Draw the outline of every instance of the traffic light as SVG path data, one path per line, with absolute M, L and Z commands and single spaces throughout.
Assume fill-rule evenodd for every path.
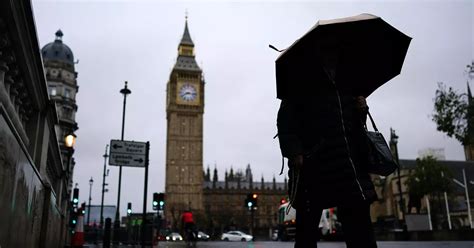
M 253 211 L 257 209 L 258 203 L 258 194 L 254 193 L 252 194 L 247 194 L 247 198 L 245 200 L 245 207 L 249 209 L 247 210 Z
M 165 197 L 164 193 L 154 193 L 153 196 L 153 200 L 152 204 L 153 206 L 153 210 L 162 210 L 164 209 L 165 201 Z
M 70 210 L 70 219 L 69 226 L 73 231 L 75 227 L 77 222 L 77 216 L 76 212 L 72 210 L 71 212 Z
M 132 203 L 130 202 L 128 202 L 127 209 L 127 215 L 130 216 L 132 212 Z
M 258 205 L 258 196 L 255 192 L 253 195 L 252 193 L 252 198 L 253 206 L 255 209 Z
M 163 210 L 164 208 L 165 202 L 165 198 L 164 200 L 165 196 L 164 193 L 159 193 L 158 196 L 158 208 L 159 210 Z
M 86 204 L 84 201 L 81 205 L 81 214 L 84 215 L 85 214 Z
M 153 193 L 153 203 L 152 201 L 153 210 L 158 210 L 158 193 Z
M 282 198 L 280 201 L 280 204 L 285 204 L 286 202 L 286 198 Z
M 74 188 L 73 191 L 73 198 L 72 203 L 73 201 L 73 206 L 75 209 L 78 205 L 79 199 L 79 190 L 78 188 Z

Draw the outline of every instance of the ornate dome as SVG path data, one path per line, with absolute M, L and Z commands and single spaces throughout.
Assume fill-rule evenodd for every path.
M 42 48 L 41 51 L 44 60 L 57 60 L 74 65 L 74 59 L 73 54 L 70 48 L 65 44 L 62 41 L 63 34 L 61 30 L 59 30 L 55 33 L 56 37 L 56 38 L 54 42 L 49 43 Z

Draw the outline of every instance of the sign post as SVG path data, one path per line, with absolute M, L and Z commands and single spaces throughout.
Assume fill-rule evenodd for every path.
M 146 216 L 147 202 L 147 195 L 148 177 L 149 157 L 149 149 L 150 143 L 146 141 L 146 145 L 145 152 L 146 150 L 145 157 L 145 167 L 144 186 L 144 192 L 143 209 L 143 213 L 142 220 L 143 218 L 142 225 L 142 248 L 145 248 L 145 242 L 147 222 Z
M 149 150 L 150 142 L 141 142 L 118 140 L 111 140 L 110 144 L 109 159 L 109 165 L 133 167 L 145 167 L 144 190 L 143 212 L 142 223 L 142 229 L 141 227 L 142 235 L 142 247 L 145 247 L 146 227 L 146 211 L 147 195 L 148 177 L 149 155 Z

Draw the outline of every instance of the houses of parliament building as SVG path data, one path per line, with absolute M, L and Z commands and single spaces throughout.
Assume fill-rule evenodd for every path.
M 270 182 L 258 181 L 254 181 L 250 165 L 246 168 L 245 173 L 241 170 L 226 172 L 224 180 L 219 180 L 217 169 L 213 170 L 212 177 L 209 167 L 205 172 L 203 166 L 203 120 L 205 101 L 205 82 L 202 70 L 195 61 L 194 46 L 186 19 L 184 32 L 178 47 L 178 56 L 169 78 L 167 85 L 166 113 L 167 117 L 166 168 L 166 182 L 165 186 L 166 200 L 165 216 L 169 224 L 174 227 L 179 226 L 181 213 L 187 210 L 193 211 L 197 223 L 200 227 L 215 228 L 245 228 L 249 226 L 250 218 L 250 211 L 244 206 L 247 195 L 251 193 L 258 195 L 258 207 L 254 213 L 254 226 L 258 228 L 273 227 L 276 223 L 276 218 L 280 200 L 287 195 L 287 183 Z

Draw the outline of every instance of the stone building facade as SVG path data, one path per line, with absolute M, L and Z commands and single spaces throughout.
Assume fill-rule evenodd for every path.
M 165 216 L 171 227 L 178 227 L 181 213 L 186 210 L 192 210 L 195 214 L 197 221 L 202 228 L 217 229 L 234 228 L 248 228 L 249 212 L 243 204 L 248 193 L 255 193 L 259 195 L 259 207 L 254 213 L 254 223 L 257 228 L 270 227 L 276 223 L 276 215 L 280 200 L 286 197 L 286 183 L 268 182 L 254 182 L 250 167 L 246 169 L 245 174 L 241 171 L 234 173 L 232 168 L 223 181 L 218 181 L 216 169 L 211 181 L 209 167 L 207 173 L 203 173 L 203 137 L 204 89 L 205 83 L 202 71 L 195 61 L 194 44 L 191 38 L 186 20 L 184 33 L 178 48 L 178 57 L 171 73 L 167 86 L 167 139 L 166 162 L 166 182 L 165 186 L 166 200 Z
M 196 63 L 194 52 L 194 44 L 191 38 L 186 20 L 184 33 L 178 48 L 178 57 L 171 73 L 167 86 L 167 101 L 166 105 L 167 121 L 166 174 L 166 179 L 165 188 L 167 196 L 167 206 L 165 214 L 167 219 L 175 223 L 179 220 L 181 213 L 186 210 L 191 209 L 196 212 L 201 212 L 203 209 L 203 193 L 202 188 L 203 176 L 202 172 L 203 156 L 203 125 L 204 103 L 204 87 L 205 85 L 202 71 Z
M 386 177 L 382 177 L 374 175 L 372 177 L 379 200 L 375 202 L 371 205 L 371 212 L 372 222 L 383 225 L 388 228 L 399 228 L 405 217 L 410 214 L 417 214 L 417 210 L 414 206 L 418 207 L 418 213 L 427 214 L 427 201 L 425 196 L 420 199 L 415 199 L 410 193 L 410 188 L 406 185 L 409 177 L 417 165 L 416 160 L 410 159 L 399 159 L 400 170 L 399 175 L 397 171 Z M 451 218 L 454 229 L 464 228 L 470 225 L 468 219 L 468 208 L 466 202 L 465 189 L 453 183 L 453 187 L 454 191 L 448 201 Z M 469 182 L 474 180 L 474 161 L 459 161 L 439 160 L 438 163 L 451 171 L 453 178 L 463 182 L 463 169 L 466 175 L 469 194 L 471 196 L 474 194 L 474 185 Z M 390 147 L 394 156 L 398 159 L 398 154 L 397 141 L 398 138 L 392 130 L 390 142 Z M 470 197 L 470 204 L 474 207 L 474 200 Z M 474 215 L 473 208 L 470 213 Z
M 469 143 L 464 146 L 465 156 L 467 161 L 474 161 L 474 101 L 469 84 L 467 86 L 468 109 L 467 116 L 468 120 L 467 122 L 468 128 L 467 132 L 468 138 Z M 473 74 L 474 74 L 474 62 L 473 60 L 472 65 L 468 65 L 469 71 L 468 73 Z
M 270 182 L 265 182 L 262 176 L 261 181 L 253 181 L 252 171 L 249 164 L 244 173 L 238 170 L 235 174 L 232 167 L 228 173 L 226 170 L 224 180 L 219 181 L 217 169 L 214 169 L 212 179 L 209 167 L 204 175 L 204 182 L 203 186 L 205 217 L 203 226 L 210 230 L 220 232 L 233 229 L 244 230 L 248 230 L 251 224 L 251 213 L 245 205 L 245 200 L 248 194 L 257 194 L 258 206 L 254 213 L 254 226 L 259 229 L 268 229 L 277 225 L 277 214 L 280 203 L 282 199 L 287 199 L 287 181 L 283 182 L 276 182 L 275 178 Z
M 67 178 L 71 176 L 61 158 L 61 152 L 55 127 L 59 122 L 55 105 L 48 96 L 48 89 L 38 42 L 31 4 L 30 0 L 20 0 L 16 1 L 0 1 L 0 221 L 0 247 L 64 247 L 67 228 L 67 209 L 69 198 L 67 191 L 68 182 Z
M 72 181 L 75 162 L 73 157 L 74 149 L 65 147 L 64 138 L 69 134 L 73 134 L 79 128 L 75 118 L 78 107 L 75 100 L 79 87 L 76 79 L 78 74 L 75 70 L 75 66 L 74 57 L 71 49 L 62 41 L 63 35 L 63 31 L 59 30 L 55 33 L 56 37 L 55 40 L 45 45 L 41 50 L 48 87 L 48 92 L 51 100 L 56 106 L 59 122 L 56 126 L 56 133 L 64 164 L 69 164 L 69 173 L 71 176 L 68 183 L 68 194 L 70 194 L 72 189 Z

